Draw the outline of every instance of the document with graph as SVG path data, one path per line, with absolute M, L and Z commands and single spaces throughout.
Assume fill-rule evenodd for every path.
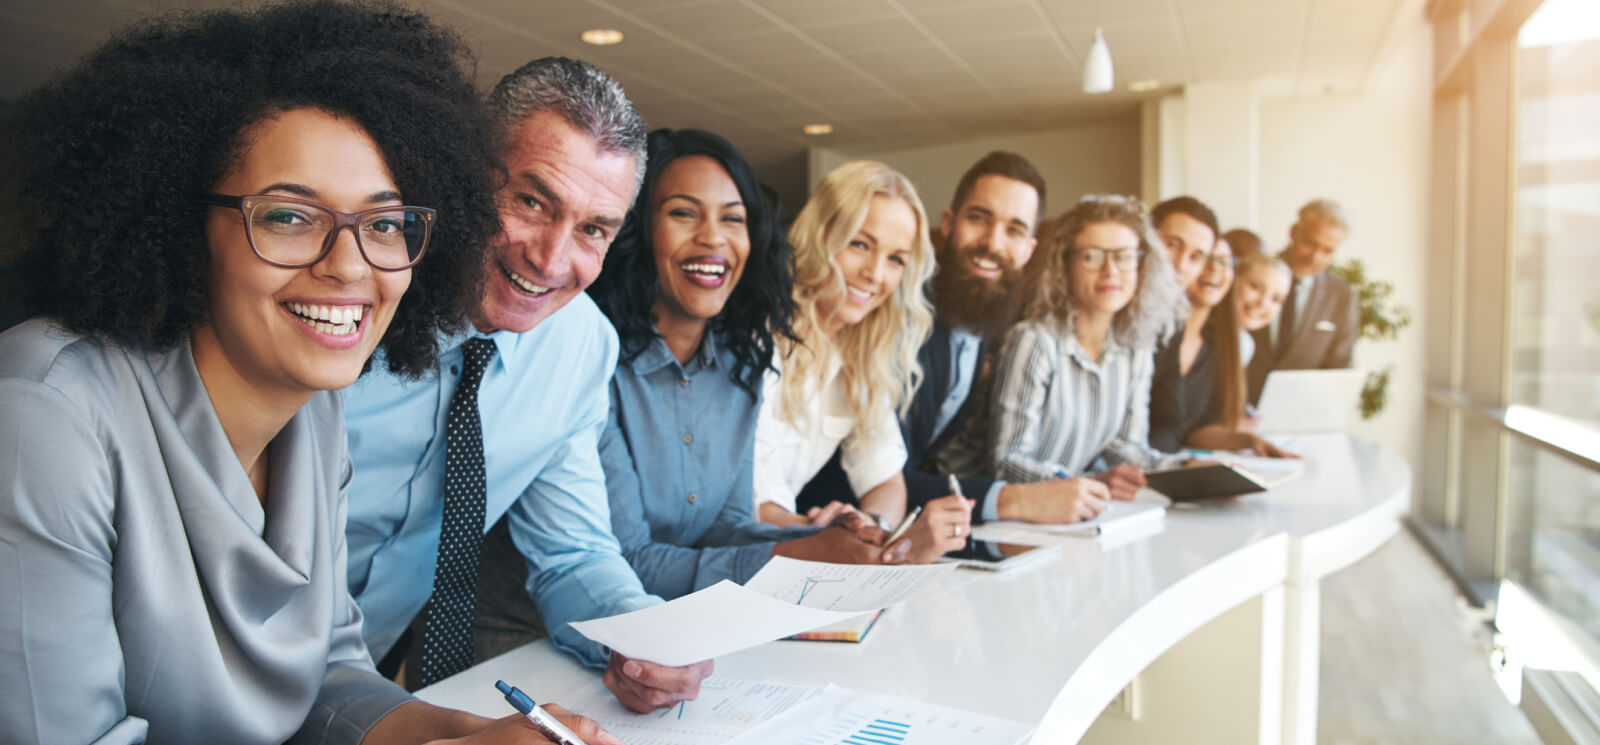
M 880 609 L 903 601 L 950 573 L 954 567 L 941 564 L 892 566 L 839 564 L 799 560 L 780 556 L 772 558 L 744 587 L 780 600 L 812 608 L 860 613 Z
M 636 713 L 623 706 L 600 680 L 576 693 L 559 699 L 563 705 L 596 720 L 609 731 L 630 745 L 718 745 L 783 712 L 793 709 L 821 693 L 823 687 L 719 678 L 714 676 L 703 681 L 697 699 L 644 714 Z
M 675 667 L 691 664 L 841 621 L 899 602 L 951 572 L 955 565 L 897 566 L 839 565 L 774 557 L 746 588 L 725 580 L 712 586 L 665 603 L 624 614 L 570 624 L 578 632 L 626 656 Z
M 829 686 L 823 693 L 726 741 L 728 745 L 1014 745 L 1023 741 L 1032 731 L 1031 727 L 1019 722 L 883 694 L 861 692 Z

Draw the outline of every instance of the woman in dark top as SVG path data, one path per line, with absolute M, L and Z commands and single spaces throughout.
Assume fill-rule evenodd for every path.
M 1164 378 L 1176 388 L 1152 396 L 1150 446 L 1169 453 L 1184 448 L 1227 450 L 1249 449 L 1260 455 L 1282 457 L 1286 454 L 1268 441 L 1239 429 L 1245 421 L 1245 383 L 1244 368 L 1249 336 L 1241 328 L 1233 290 L 1235 261 L 1228 241 L 1218 239 L 1200 275 L 1186 288 L 1191 310 L 1179 339 L 1162 347 L 1155 361 L 1158 370 L 1176 370 L 1178 374 Z

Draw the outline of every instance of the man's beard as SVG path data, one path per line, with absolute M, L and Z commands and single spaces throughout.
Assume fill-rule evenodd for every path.
M 1002 267 L 1002 277 L 991 280 L 975 275 L 965 266 L 971 257 L 960 252 L 951 241 L 945 240 L 938 254 L 938 271 L 931 282 L 936 317 L 948 326 L 964 329 L 988 340 L 996 340 L 1013 325 L 1022 300 L 1019 296 L 1021 269 L 1010 265 L 1000 257 L 989 254 L 989 258 Z

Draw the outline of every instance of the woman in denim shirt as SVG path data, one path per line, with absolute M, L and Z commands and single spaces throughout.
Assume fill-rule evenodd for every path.
M 764 375 L 772 365 L 775 337 L 791 335 L 792 255 L 776 224 L 776 201 L 765 198 L 749 162 L 725 139 L 703 130 L 658 130 L 649 136 L 648 169 L 632 212 L 590 293 L 618 330 L 622 351 L 611 385 L 610 422 L 600 446 L 610 500 L 612 526 L 626 556 L 649 592 L 671 599 L 728 579 L 744 583 L 774 555 L 844 563 L 900 561 L 903 548 L 890 553 L 877 546 L 877 528 L 859 526 L 853 516 L 835 527 L 784 529 L 757 523 L 753 516 L 753 443 Z

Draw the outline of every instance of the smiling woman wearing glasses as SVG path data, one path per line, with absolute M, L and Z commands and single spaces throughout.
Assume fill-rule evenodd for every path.
M 1143 470 L 1166 460 L 1146 442 L 1153 349 L 1159 333 L 1177 320 L 1183 298 L 1165 251 L 1154 250 L 1144 205 L 1132 198 L 1087 196 L 1055 222 L 1051 235 L 1041 237 L 1042 266 L 1024 306 L 1022 321 L 1005 336 L 990 382 L 985 417 L 977 419 L 943 458 L 946 469 L 959 475 L 978 473 L 1018 483 L 1067 478 L 1085 499 L 1100 500 L 1133 492 L 1120 486 L 1142 482 Z M 1111 469 L 1093 473 L 1094 464 L 1103 458 Z
M 476 734 L 482 741 L 544 742 L 530 729 L 424 705 L 375 672 L 360 634 L 361 618 L 346 589 L 345 490 L 351 475 L 339 389 L 356 380 L 379 345 L 394 370 L 417 375 L 435 359 L 437 335 L 459 327 L 495 223 L 490 135 L 480 116 L 463 43 L 420 16 L 387 6 L 302 2 L 246 13 L 218 12 L 159 19 L 121 32 L 71 71 L 23 100 L 5 136 L 7 237 L 22 244 L 22 273 L 34 318 L 0 336 L 0 597 L 0 742 L 132 743 L 416 742 Z

